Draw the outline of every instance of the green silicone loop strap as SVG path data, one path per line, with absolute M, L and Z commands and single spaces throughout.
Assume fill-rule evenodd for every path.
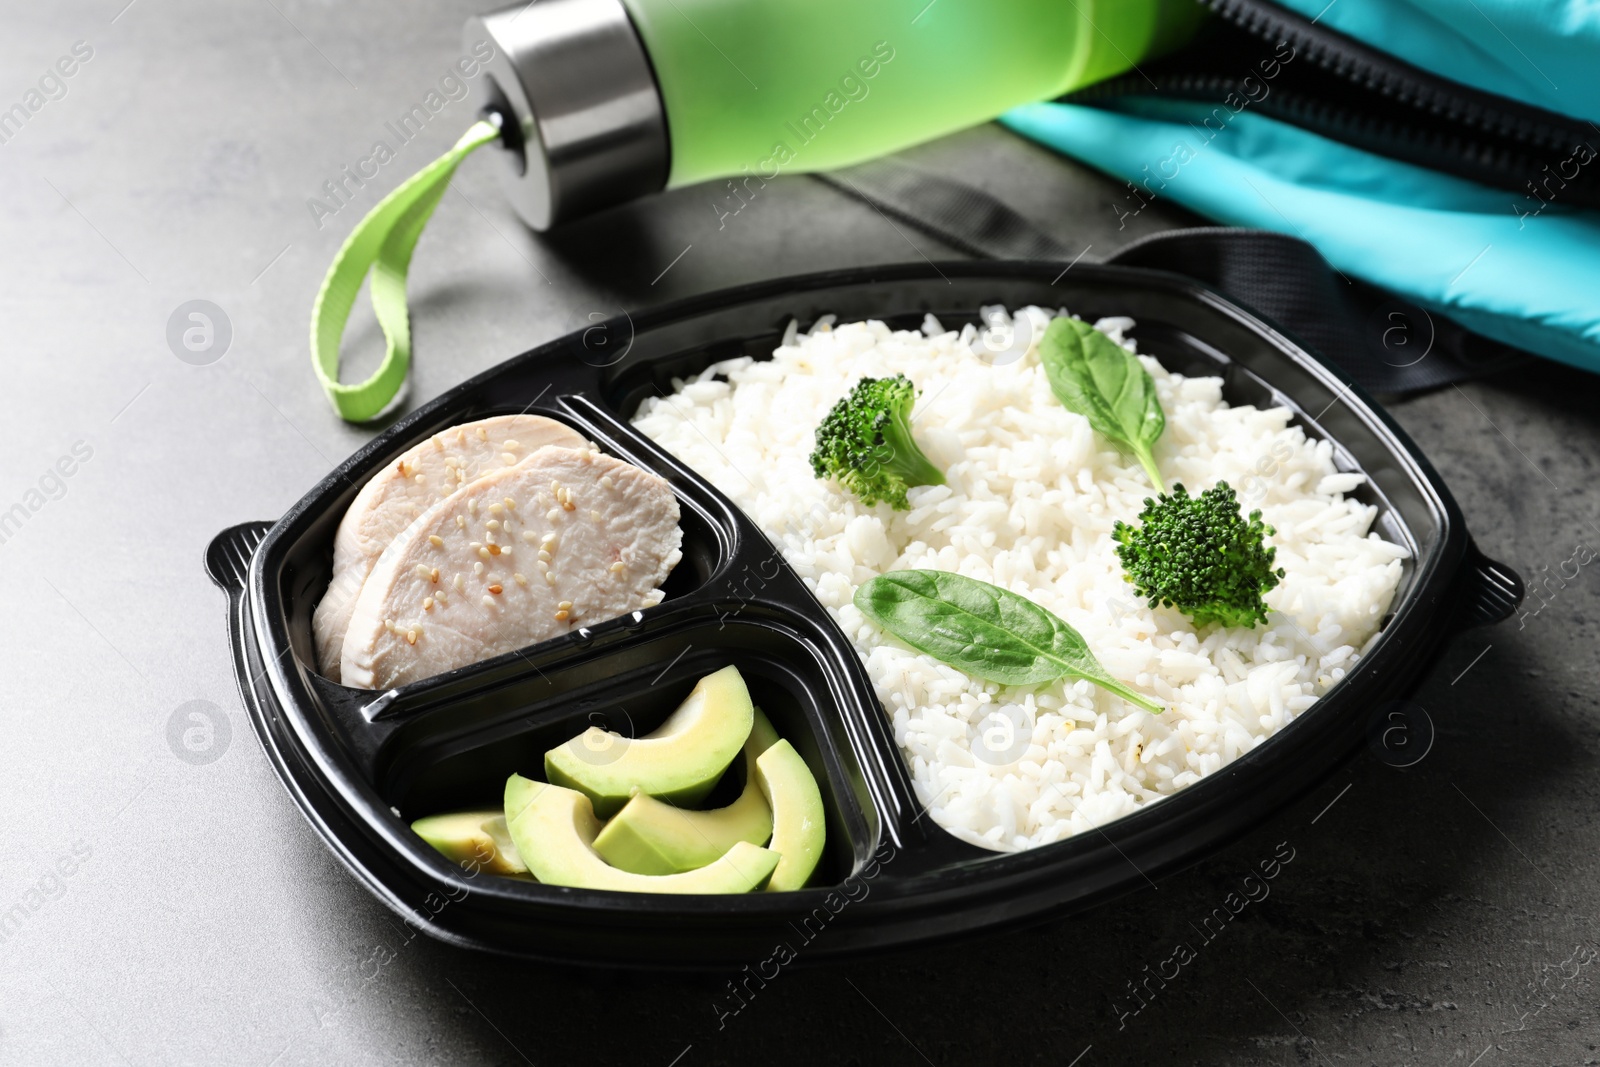
M 500 128 L 488 121 L 479 121 L 445 154 L 403 183 L 375 206 L 352 231 L 335 256 L 315 300 L 309 329 L 314 370 L 340 418 L 353 422 L 367 421 L 379 415 L 399 393 L 408 372 L 411 354 L 410 322 L 406 296 L 406 279 L 415 246 L 458 166 L 473 150 L 499 137 Z M 339 381 L 340 345 L 349 317 L 370 267 L 372 273 L 371 298 L 375 315 L 386 340 L 386 354 L 378 370 L 364 382 L 348 384 Z

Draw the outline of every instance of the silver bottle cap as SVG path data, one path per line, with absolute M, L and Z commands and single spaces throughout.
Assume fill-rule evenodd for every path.
M 665 188 L 670 158 L 665 112 L 648 57 L 621 0 L 533 0 L 467 20 L 462 37 L 466 53 L 487 40 L 495 51 L 474 83 L 477 101 L 486 114 L 501 121 L 506 193 L 519 214 L 533 229 L 542 231 L 567 220 Z

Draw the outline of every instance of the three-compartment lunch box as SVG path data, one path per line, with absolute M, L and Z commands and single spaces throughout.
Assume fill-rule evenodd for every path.
M 230 635 L 241 696 L 264 749 L 291 795 L 330 848 L 371 891 L 413 925 L 452 943 L 541 960 L 652 968 L 738 968 L 790 944 L 801 963 L 816 963 L 1024 924 L 1091 907 L 1202 858 L 1301 797 L 1360 746 L 1378 708 L 1409 693 L 1454 632 L 1507 618 L 1523 596 L 1519 577 L 1478 553 L 1442 480 L 1394 422 L 1343 375 L 1255 316 L 1180 276 L 1129 268 L 961 262 L 848 269 L 747 285 L 607 322 L 538 347 L 456 387 L 397 422 L 328 475 L 276 523 L 246 523 L 221 532 L 207 551 L 209 573 L 227 592 Z M 791 318 L 805 328 L 825 313 L 916 330 L 930 311 L 948 328 L 972 322 L 984 305 L 1063 307 L 1085 318 L 1131 315 L 1140 349 L 1178 373 L 1219 375 L 1231 404 L 1288 405 L 1308 436 L 1332 440 L 1338 467 L 1369 476 L 1354 495 L 1380 509 L 1373 528 L 1412 552 L 1381 636 L 1353 670 L 1307 711 L 1252 751 L 1194 785 L 1094 831 L 1021 853 L 994 853 L 956 840 L 925 814 L 858 653 L 757 527 L 706 481 L 628 425 L 640 401 L 717 360 L 771 356 Z M 450 424 L 524 410 L 567 422 L 611 454 L 661 474 L 679 496 L 685 552 L 658 606 L 385 693 L 345 688 L 316 674 L 310 617 L 330 578 L 333 532 L 362 482 L 406 448 Z M 657 727 L 702 675 L 733 662 L 759 704 L 810 765 L 827 807 L 827 850 L 810 889 L 727 897 L 597 892 L 466 872 L 409 830 L 414 818 L 464 807 L 496 807 L 511 772 L 542 778 L 542 753 L 596 723 L 634 737 Z

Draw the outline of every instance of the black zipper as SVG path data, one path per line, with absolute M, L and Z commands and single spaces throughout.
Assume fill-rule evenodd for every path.
M 1163 60 L 1063 97 L 1069 102 L 1108 107 L 1127 96 L 1166 96 L 1226 105 L 1223 118 L 1246 108 L 1369 151 L 1521 194 L 1511 205 L 1536 213 L 1549 203 L 1600 207 L 1600 167 L 1586 166 L 1600 151 L 1600 131 L 1594 125 L 1482 91 L 1431 74 L 1265 0 L 1199 0 L 1219 16 L 1193 45 Z

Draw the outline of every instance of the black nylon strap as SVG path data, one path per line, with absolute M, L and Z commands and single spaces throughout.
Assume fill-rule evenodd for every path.
M 1395 395 L 1428 390 L 1504 368 L 1530 358 L 1523 352 L 1491 341 L 1378 288 L 1340 274 L 1308 242 L 1270 231 L 1200 227 L 1163 232 L 1132 243 L 1100 262 L 1172 271 L 1194 278 L 1269 319 L 1310 348 L 1326 356 L 1370 392 Z M 890 159 L 884 159 L 814 177 L 898 220 L 978 258 L 1044 259 L 1071 262 L 1076 254 L 999 200 L 967 184 Z
M 814 178 L 874 207 L 890 217 L 914 227 L 970 255 L 982 259 L 1071 259 L 1072 252 L 1001 201 L 967 184 L 887 158 L 836 171 L 813 174 Z

